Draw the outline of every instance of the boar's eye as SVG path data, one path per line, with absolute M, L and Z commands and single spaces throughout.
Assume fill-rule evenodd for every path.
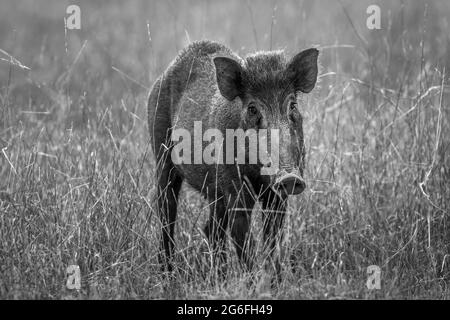
M 298 112 L 297 103 L 295 101 L 291 101 L 290 103 L 289 101 L 289 112 L 288 110 L 289 117 L 291 121 L 296 122 L 298 114 Z
M 250 104 L 248 107 L 248 109 L 247 109 L 250 116 L 254 116 L 257 115 L 258 111 L 255 105 L 254 104 Z
M 289 111 L 292 112 L 293 112 L 297 110 L 297 103 L 295 101 L 291 101 L 289 104 Z

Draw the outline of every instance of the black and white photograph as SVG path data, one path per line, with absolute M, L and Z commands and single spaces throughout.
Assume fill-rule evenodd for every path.
M 119 300 L 176 301 L 165 308 L 166 314 L 181 319 L 248 317 L 271 318 L 285 308 L 275 302 L 299 300 L 450 300 L 450 0 L 240 0 L 132 0 L 128 1 L 48 0 L 0 0 L 0 300 Z

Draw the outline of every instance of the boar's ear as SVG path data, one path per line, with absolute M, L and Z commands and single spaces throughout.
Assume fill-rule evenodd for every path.
M 230 58 L 226 57 L 215 57 L 213 61 L 214 61 L 216 72 L 216 76 L 219 89 L 222 95 L 226 98 L 231 101 L 238 96 L 242 94 L 242 68 L 240 64 L 236 61 Z
M 305 93 L 309 93 L 314 87 L 317 79 L 318 70 L 317 61 L 319 52 L 316 48 L 311 48 L 301 52 L 294 56 L 288 64 L 286 71 L 288 79 L 293 84 L 296 91 L 301 91 Z

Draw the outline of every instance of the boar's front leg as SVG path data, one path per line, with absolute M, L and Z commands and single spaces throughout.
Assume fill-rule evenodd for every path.
M 262 200 L 263 216 L 263 231 L 264 249 L 267 255 L 268 261 L 274 268 L 279 282 L 281 281 L 281 268 L 279 252 L 277 254 L 277 244 L 281 242 L 283 234 L 282 230 L 286 209 L 286 199 L 282 199 L 281 197 L 271 190 L 269 190 L 264 195 Z
M 217 268 L 219 275 L 223 278 L 226 274 L 226 264 L 227 260 L 226 247 L 226 231 L 228 224 L 225 205 L 223 197 L 210 197 L 210 216 L 208 221 L 204 228 L 204 232 L 208 240 L 213 256 L 213 267 Z
M 230 221 L 231 235 L 241 264 L 247 271 L 251 271 L 253 266 L 254 240 L 250 231 L 251 214 L 255 201 L 253 196 L 248 191 L 242 190 L 236 195 L 230 194 L 227 203 L 227 209 Z

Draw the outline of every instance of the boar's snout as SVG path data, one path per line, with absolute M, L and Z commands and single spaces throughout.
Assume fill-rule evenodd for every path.
M 304 180 L 301 176 L 298 171 L 295 171 L 288 173 L 284 171 L 277 175 L 273 188 L 276 192 L 281 194 L 285 196 L 290 195 L 294 195 L 302 193 L 306 187 L 306 184 Z

